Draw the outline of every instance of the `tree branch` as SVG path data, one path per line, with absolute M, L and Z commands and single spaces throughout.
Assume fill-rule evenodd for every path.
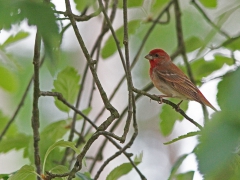
M 67 106 L 73 110 L 78 114 L 80 115 L 88 121 L 91 125 L 92 126 L 95 128 L 97 128 L 97 126 L 83 113 L 75 107 L 65 100 L 65 99 L 62 95 L 62 94 L 58 92 L 42 91 L 40 93 L 41 96 L 51 96 L 59 98 L 57 99 L 59 100 Z
M 108 109 L 110 111 L 111 115 L 99 126 L 97 131 L 104 131 L 115 119 L 119 117 L 119 114 L 117 110 L 113 107 L 109 101 L 105 92 L 99 80 L 96 72 L 94 66 L 93 61 L 87 49 L 76 24 L 76 22 L 73 16 L 70 3 L 69 0 L 65 0 L 66 8 L 67 15 L 68 15 L 70 20 L 76 36 L 80 46 L 86 58 L 90 69 L 97 87 L 99 91 L 104 104 L 107 110 Z M 85 145 L 82 152 L 77 156 L 77 161 L 75 164 L 73 169 L 72 170 L 68 179 L 72 179 L 72 178 L 79 169 L 81 169 L 82 165 L 82 160 L 85 155 L 85 154 L 92 144 L 98 137 L 97 135 L 93 135 L 90 139 Z
M 113 28 L 110 20 L 105 10 L 103 5 L 102 0 L 98 0 L 99 4 L 104 15 L 106 21 L 108 25 L 114 39 L 116 44 L 119 55 L 123 66 L 126 73 L 126 66 L 123 55 L 121 50 L 120 43 Z
M 38 142 L 40 141 L 39 128 L 40 125 L 39 120 L 39 115 L 38 102 L 40 94 L 39 83 L 39 68 L 40 56 L 41 38 L 39 32 L 37 31 L 35 40 L 34 55 L 33 59 L 34 71 L 34 77 L 33 81 L 34 85 L 33 92 L 33 102 L 32 117 L 31 122 L 32 120 L 33 138 L 34 154 L 34 158 L 36 169 L 36 171 L 40 176 L 41 172 L 41 164 L 39 152 L 39 146 Z M 40 180 L 40 178 L 38 175 L 37 179 Z
M 162 102 L 171 106 L 179 113 L 189 121 L 201 130 L 202 128 L 202 126 L 192 119 L 193 118 L 188 117 L 182 109 L 180 109 L 178 105 L 173 103 L 173 102 L 170 101 L 165 99 L 162 99 Z M 137 93 L 142 95 L 147 96 L 153 100 L 160 102 L 159 101 L 159 97 L 155 95 L 151 95 L 151 94 L 144 92 L 146 91 L 135 89 L 137 88 L 133 88 L 133 91 Z

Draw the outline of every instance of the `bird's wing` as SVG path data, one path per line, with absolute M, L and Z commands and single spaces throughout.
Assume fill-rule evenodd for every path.
M 183 72 L 179 69 L 178 71 L 172 72 L 166 70 L 158 71 L 157 72 L 158 77 L 164 81 L 171 87 L 179 93 L 184 95 L 188 97 L 188 99 L 192 100 L 199 101 L 198 93 L 199 91 L 198 89 Z

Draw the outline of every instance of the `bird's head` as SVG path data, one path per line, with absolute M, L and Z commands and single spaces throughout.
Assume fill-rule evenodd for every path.
M 170 57 L 169 56 L 164 50 L 160 49 L 154 49 L 150 51 L 148 55 L 145 56 L 146 59 L 148 59 L 151 65 L 151 66 L 155 66 L 155 65 L 164 63 L 170 61 Z

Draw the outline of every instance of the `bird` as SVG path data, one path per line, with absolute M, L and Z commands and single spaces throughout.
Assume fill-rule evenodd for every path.
M 183 100 L 186 100 L 195 101 L 201 104 L 205 105 L 209 107 L 215 111 L 217 111 L 217 109 L 208 101 L 197 87 L 191 81 L 184 73 L 182 70 L 173 63 L 169 55 L 162 49 L 153 49 L 144 57 L 149 60 L 150 65 L 149 74 L 154 86 L 161 92 L 164 94 L 159 96 L 160 100 L 159 103 L 161 104 L 163 98 L 168 97 L 177 98 L 181 100 L 177 105 L 178 109 Z

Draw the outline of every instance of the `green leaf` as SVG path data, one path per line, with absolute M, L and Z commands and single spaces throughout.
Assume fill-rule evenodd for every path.
M 118 166 L 110 172 L 110 174 L 108 175 L 106 180 L 116 180 L 124 175 L 128 174 L 132 169 L 132 165 L 129 163 L 125 163 L 121 164 L 120 166 Z
M 14 149 L 17 150 L 24 148 L 26 148 L 26 144 L 27 146 L 29 142 L 31 138 L 32 137 L 25 135 L 27 134 L 19 133 L 17 134 L 13 137 L 3 138 L 0 142 L 0 152 L 6 153 L 7 152 Z
M 41 139 L 48 139 L 54 142 L 57 142 L 55 141 L 61 138 L 67 133 L 68 129 L 66 128 L 67 124 L 67 121 L 65 120 L 59 120 L 61 121 L 54 122 L 45 127 L 43 131 L 42 131 L 40 135 L 41 137 Z
M 0 78 L 0 87 L 1 87 L 5 90 L 9 92 L 13 92 L 17 90 L 18 86 L 18 82 L 16 78 L 13 73 L 6 68 L 2 66 L 0 66 L 0 77 L 4 77 L 5 78 Z
M 63 174 L 68 172 L 68 170 L 69 172 L 68 167 L 62 165 L 58 165 L 56 166 L 50 170 L 51 173 L 58 174 Z
M 11 174 L 0 174 L 0 179 L 3 180 L 8 180 L 10 175 Z
M 1 45 L 0 46 L 4 48 L 23 39 L 24 39 L 30 35 L 28 32 L 21 31 L 20 30 L 17 34 L 9 36 L 3 44 Z
M 187 52 L 191 52 L 199 48 L 203 45 L 203 42 L 199 37 L 193 36 L 189 38 L 188 38 L 185 43 Z
M 59 46 L 60 38 L 58 30 L 58 26 L 56 16 L 55 18 L 54 12 L 50 5 L 51 4 L 43 3 L 43 2 L 23 0 L 24 1 L 16 1 L 15 6 L 21 10 L 20 12 L 24 17 L 28 19 L 28 23 L 31 25 L 36 25 L 42 37 L 45 47 L 45 49 L 50 58 L 54 61 L 56 60 Z
M 16 173 L 11 176 L 8 180 L 31 180 L 36 179 L 36 175 L 34 167 L 29 165 L 25 165 L 19 169 Z
M 186 138 L 194 136 L 199 135 L 200 131 L 196 131 L 194 132 L 190 132 L 184 135 L 179 136 L 179 137 L 172 140 L 168 142 L 164 143 L 164 145 L 167 145 L 178 141 Z
M 58 53 L 60 38 L 58 30 L 58 26 L 56 16 L 55 18 L 54 12 L 50 5 L 50 3 L 44 3 L 41 1 L 35 1 L 23 0 L 19 1 L 11 0 L 7 1 L 3 0 L 0 0 L 0 17 L 5 17 L 0 19 L 0 30 L 3 28 L 7 29 L 11 29 L 12 24 L 19 23 L 24 19 L 27 19 L 29 25 L 32 25 L 37 26 L 39 32 L 43 40 L 45 47 L 46 52 L 49 57 L 54 61 L 51 62 L 54 62 L 58 57 Z
M 68 132 L 69 128 L 68 129 L 69 123 L 68 125 L 69 121 L 65 120 L 59 120 L 61 121 L 54 122 L 46 126 L 40 134 L 40 139 L 42 140 L 47 139 L 47 141 L 41 141 L 39 142 L 40 150 L 40 157 L 44 157 L 49 147 L 60 139 L 63 139 L 63 136 Z M 45 167 L 46 169 L 50 169 L 54 167 L 52 162 L 57 162 L 61 159 L 58 158 L 64 154 L 63 150 L 62 152 L 59 148 L 55 148 L 48 156 L 48 160 L 46 163 Z
M 76 9 L 80 12 L 81 12 L 87 7 L 91 6 L 95 1 L 93 0 L 74 0 L 74 1 L 76 5 Z
M 189 171 L 189 172 L 178 174 L 176 175 L 176 179 L 174 180 L 193 180 L 194 174 L 196 172 L 192 171 Z
M 89 107 L 83 110 L 82 111 L 83 114 L 87 116 L 90 112 L 92 109 L 92 107 Z M 77 114 L 77 120 L 79 120 L 83 118 L 81 115 Z
M 90 176 L 90 174 L 86 172 L 84 174 L 79 172 L 78 172 L 75 174 L 77 178 L 77 180 L 93 180 Z
M 80 75 L 79 77 L 77 70 L 72 67 L 67 67 L 60 72 L 59 72 L 56 80 L 54 80 L 54 88 L 52 91 L 56 92 L 60 92 L 67 101 L 72 104 L 74 103 L 77 97 L 78 92 L 80 87 L 79 83 L 80 79 Z M 68 107 L 61 102 L 55 98 L 55 104 L 58 108 L 60 110 L 64 112 L 69 112 L 70 110 Z
M 240 118 L 239 114 L 234 114 L 234 111 L 226 111 L 223 108 L 222 111 L 215 114 L 212 120 L 207 123 L 204 128 L 201 132 L 201 136 L 199 136 L 199 143 L 195 151 L 197 157 L 198 163 L 198 168 L 202 174 L 208 179 L 238 179 L 240 178 L 230 178 L 235 176 L 235 168 L 236 166 L 234 162 L 239 155 L 233 153 L 238 145 L 239 147 L 240 127 Z M 240 162 L 238 159 L 238 169 Z M 230 107 L 233 108 L 234 106 Z M 212 177 L 208 178 L 207 177 Z
M 215 54 L 214 56 L 214 60 L 208 61 L 206 61 L 202 58 L 195 61 L 191 64 L 192 70 L 193 70 L 195 79 L 198 84 L 200 84 L 203 77 L 206 77 L 215 71 L 221 69 L 224 64 L 231 65 L 234 63 L 233 59 L 225 56 L 221 54 Z
M 240 71 L 239 67 L 236 71 L 226 74 L 218 85 L 218 90 L 217 99 L 222 111 L 215 114 L 212 120 L 208 122 L 202 132 L 202 136 L 198 137 L 200 142 L 196 149 L 196 153 L 199 164 L 199 169 L 202 174 L 209 179 L 239 179 L 240 177 L 239 171 L 240 165 L 240 161 L 238 155 L 233 153 L 238 145 L 239 147 L 240 125 L 239 121 L 240 117 L 239 107 L 240 105 L 240 99 L 239 94 L 240 86 L 238 82 L 240 77 Z
M 155 1 L 152 6 L 151 11 L 153 14 L 158 13 L 161 11 L 164 6 L 168 1 L 169 0 L 164 0 L 158 1 L 160 0 L 155 0 Z
M 78 154 L 80 153 L 80 150 L 75 147 L 75 144 L 76 143 L 67 141 L 61 140 L 55 143 L 51 146 L 49 147 L 45 155 L 43 163 L 43 172 L 45 172 L 45 166 L 46 160 L 51 151 L 57 147 L 70 147 L 72 149 Z
M 240 110 L 239 112 L 240 102 L 240 98 L 239 94 L 240 90 L 240 83 L 238 83 L 240 78 L 240 70 L 239 68 L 234 72 L 232 72 L 225 75 L 222 80 L 218 85 L 218 90 L 217 97 L 218 103 L 221 109 L 225 111 L 231 112 L 235 114 L 240 116 Z
M 111 171 L 108 175 L 106 179 L 107 180 L 116 180 L 124 175 L 128 174 L 132 169 L 133 167 L 131 163 L 125 163 L 121 164 L 120 166 L 118 166 Z M 134 161 L 135 165 L 137 165 L 141 163 L 142 159 L 142 153 L 138 156 L 140 157 L 135 157 Z
M 182 163 L 189 154 L 185 154 L 183 155 L 179 158 L 178 159 L 175 163 L 171 170 L 170 176 L 169 176 L 168 180 L 173 180 L 174 177 L 178 169 Z
M 103 58 L 105 59 L 111 56 L 117 51 L 116 44 L 112 35 L 107 39 L 107 40 L 101 52 Z M 140 23 L 140 20 L 133 20 L 128 23 L 128 31 L 129 35 L 134 34 Z M 123 38 L 124 33 L 123 32 L 124 30 L 122 25 L 120 28 L 115 31 L 117 37 L 120 42 L 120 47 L 123 47 L 123 42 L 122 44 Z
M 160 129 L 163 135 L 165 136 L 169 135 L 172 131 L 175 123 L 177 120 L 182 120 L 183 118 L 183 116 L 177 112 L 170 106 L 166 104 L 165 104 L 163 105 L 162 106 L 162 110 L 160 114 Z M 188 103 L 187 101 L 183 101 L 180 106 L 180 108 L 184 111 L 186 111 L 188 107 Z
M 142 7 L 143 3 L 143 0 L 129 0 L 131 1 L 127 1 L 127 7 L 130 8 L 138 7 Z M 123 1 L 119 1 L 118 6 L 119 8 L 123 8 Z
M 204 6 L 208 8 L 213 8 L 217 7 L 217 0 L 199 0 L 202 4 Z
M 0 30 L 3 29 L 10 29 L 12 25 L 13 24 L 21 22 L 24 18 L 20 13 L 19 15 L 19 9 L 17 9 L 14 5 L 14 1 L 12 0 L 7 0 L 9 1 L 4 0 L 0 0 L 0 17 L 4 17 L 5 18 L 0 18 Z

